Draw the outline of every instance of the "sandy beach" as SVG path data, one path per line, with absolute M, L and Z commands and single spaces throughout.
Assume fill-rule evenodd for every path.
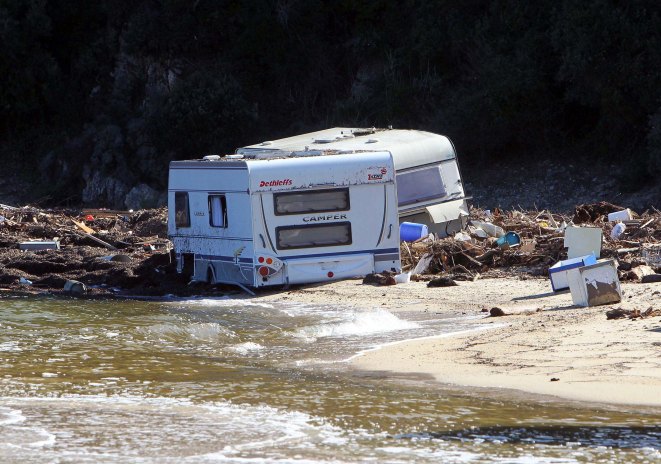
M 459 386 L 511 389 L 533 394 L 550 395 L 564 399 L 602 403 L 661 406 L 661 318 L 607 320 L 606 311 L 615 308 L 646 310 L 651 307 L 661 310 L 661 286 L 657 284 L 622 284 L 623 298 L 622 303 L 586 308 L 574 306 L 569 292 L 552 293 L 548 279 L 506 277 L 465 282 L 453 287 L 428 288 L 425 282 L 412 282 L 389 287 L 365 285 L 359 280 L 349 280 L 259 296 L 263 301 L 294 301 L 324 304 L 336 304 L 340 307 L 382 308 L 394 312 L 423 311 L 431 314 L 481 316 L 474 321 L 476 330 L 448 336 L 407 341 L 383 346 L 356 356 L 349 362 L 354 369 L 430 375 L 439 382 Z M 503 317 L 489 317 L 488 309 L 498 307 L 511 314 Z M 486 324 L 494 327 L 480 330 Z

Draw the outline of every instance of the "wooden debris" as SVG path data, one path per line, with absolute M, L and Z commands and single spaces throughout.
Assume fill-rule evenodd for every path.
M 572 217 L 545 211 L 538 212 L 514 211 L 488 215 L 482 210 L 473 208 L 469 218 L 489 222 L 507 231 L 517 232 L 524 243 L 534 243 L 534 246 L 513 248 L 506 250 L 495 247 L 493 238 L 480 238 L 476 229 L 469 226 L 464 232 L 471 235 L 472 241 L 459 241 L 451 237 L 410 244 L 402 243 L 401 250 L 402 265 L 406 269 L 412 269 L 425 253 L 431 253 L 433 257 L 427 273 L 454 276 L 456 266 L 461 266 L 468 272 L 485 274 L 490 277 L 514 272 L 515 268 L 522 268 L 537 275 L 547 275 L 549 267 L 563 259 L 567 259 L 567 252 L 564 246 L 564 226 L 572 223 Z M 602 258 L 617 258 L 621 264 L 630 263 L 629 270 L 641 263 L 643 250 L 651 245 L 658 244 L 661 250 L 661 213 L 655 210 L 651 213 L 646 212 L 637 219 L 643 225 L 625 231 L 618 240 L 607 239 L 602 246 Z M 609 237 L 613 224 L 604 220 L 608 213 L 624 209 L 618 206 L 603 202 L 592 205 L 580 205 L 573 217 L 580 216 L 581 223 L 603 228 L 605 237 Z M 647 233 L 639 233 L 644 226 Z M 463 269 L 461 274 L 466 275 Z
M 500 317 L 508 315 L 505 311 L 498 307 L 494 307 L 489 311 L 491 317 Z
M 661 316 L 661 309 L 656 309 L 649 307 L 648 309 L 642 312 L 638 309 L 629 310 L 621 308 L 616 308 L 612 310 L 607 311 L 606 314 L 608 320 L 615 319 L 620 319 L 625 318 L 632 319 L 652 317 Z
M 642 276 L 641 283 L 657 283 L 661 282 L 661 274 L 652 274 L 650 275 Z
M 456 286 L 458 285 L 455 281 L 448 277 L 438 277 L 428 282 L 427 287 L 441 287 Z
M 111 250 L 116 250 L 118 249 L 114 246 L 92 235 L 88 233 L 83 233 L 84 236 L 98 243 Z
M 95 230 L 85 225 L 84 223 L 71 219 L 71 220 L 76 226 L 82 230 L 87 234 L 94 234 L 95 232 Z

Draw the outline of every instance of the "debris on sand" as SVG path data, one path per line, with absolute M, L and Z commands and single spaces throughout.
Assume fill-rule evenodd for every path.
M 611 231 L 616 224 L 608 221 L 608 214 L 626 209 L 620 206 L 603 202 L 577 206 L 573 216 L 554 213 L 547 211 L 504 211 L 496 210 L 488 213 L 478 208 L 472 208 L 466 232 L 458 240 L 452 237 L 411 243 L 401 242 L 401 257 L 404 271 L 424 268 L 424 274 L 439 276 L 450 276 L 454 280 L 473 280 L 476 275 L 486 278 L 507 275 L 523 275 L 548 276 L 549 268 L 559 261 L 568 259 L 565 245 L 565 229 L 569 226 L 579 224 L 583 227 L 598 228 L 602 231 L 601 258 L 617 260 L 619 280 L 638 282 L 647 277 L 652 282 L 661 271 L 661 212 L 655 209 L 639 215 L 631 211 L 633 219 L 625 221 L 626 229 L 615 239 L 611 238 Z M 521 242 L 518 246 L 503 247 L 498 245 L 497 239 L 484 232 L 485 224 L 491 224 L 495 230 L 502 229 L 505 233 L 514 232 Z M 412 276 L 412 280 L 421 280 L 417 276 Z M 418 266 L 424 260 L 425 266 Z M 466 240 L 464 235 L 468 235 L 470 239 Z
M 22 291 L 62 293 L 67 281 L 81 282 L 74 293 L 90 297 L 119 294 L 148 295 L 218 293 L 217 287 L 202 285 L 189 286 L 189 277 L 177 273 L 170 251 L 172 246 L 167 236 L 167 208 L 135 211 L 123 211 L 99 209 L 42 209 L 30 206 L 17 207 L 0 204 L 0 292 Z M 393 285 L 410 281 L 429 281 L 429 286 L 454 285 L 458 282 L 515 275 L 525 278 L 529 276 L 548 276 L 549 267 L 568 256 L 564 241 L 564 230 L 571 225 L 598 227 L 603 231 L 601 258 L 616 259 L 619 280 L 638 282 L 658 282 L 661 274 L 661 212 L 655 209 L 638 214 L 620 206 L 603 203 L 577 206 L 573 216 L 543 211 L 487 211 L 477 208 L 471 209 L 469 222 L 465 230 L 453 237 L 434 240 L 433 233 L 423 240 L 401 243 L 402 274 L 384 273 L 367 276 L 363 283 L 375 285 Z M 611 237 L 612 227 L 620 223 L 627 225 L 616 238 Z M 502 237 L 491 236 L 487 231 L 504 232 Z M 625 220 L 607 221 L 614 213 Z M 510 234 L 511 240 L 498 240 Z

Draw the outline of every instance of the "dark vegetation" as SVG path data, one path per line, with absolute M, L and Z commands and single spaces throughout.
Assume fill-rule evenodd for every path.
M 618 189 L 634 191 L 659 184 L 661 156 L 661 5 L 650 0 L 535 1 L 414 1 L 212 0 L 0 0 L 0 154 L 5 174 L 0 183 L 0 200 L 33 201 L 43 205 L 87 205 L 137 208 L 162 204 L 169 160 L 230 152 L 238 146 L 336 125 L 417 128 L 450 135 L 458 149 L 465 172 L 514 163 L 534 167 L 539 160 L 569 160 L 590 165 L 617 165 Z M 22 183 L 11 176 L 18 172 Z

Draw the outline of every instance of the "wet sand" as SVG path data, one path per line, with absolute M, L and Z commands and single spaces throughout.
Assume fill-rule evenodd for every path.
M 349 361 L 354 368 L 363 370 L 429 374 L 439 382 L 460 386 L 513 389 L 535 394 L 551 395 L 566 399 L 602 403 L 661 406 L 661 318 L 607 320 L 606 311 L 615 308 L 646 310 L 651 307 L 661 310 L 661 284 L 622 284 L 623 301 L 617 304 L 586 308 L 573 306 L 569 292 L 553 293 L 547 279 L 522 279 L 511 277 L 459 283 L 457 287 L 427 288 L 423 281 L 387 287 L 364 285 L 359 279 L 307 287 L 286 292 L 262 295 L 258 299 L 268 301 L 294 301 L 323 304 L 336 304 L 343 307 L 384 308 L 393 312 L 422 311 L 432 314 L 476 316 L 475 328 L 492 323 L 495 328 L 429 339 L 413 340 L 385 346 L 361 354 Z M 481 311 L 497 307 L 514 314 L 502 317 L 492 317 Z

